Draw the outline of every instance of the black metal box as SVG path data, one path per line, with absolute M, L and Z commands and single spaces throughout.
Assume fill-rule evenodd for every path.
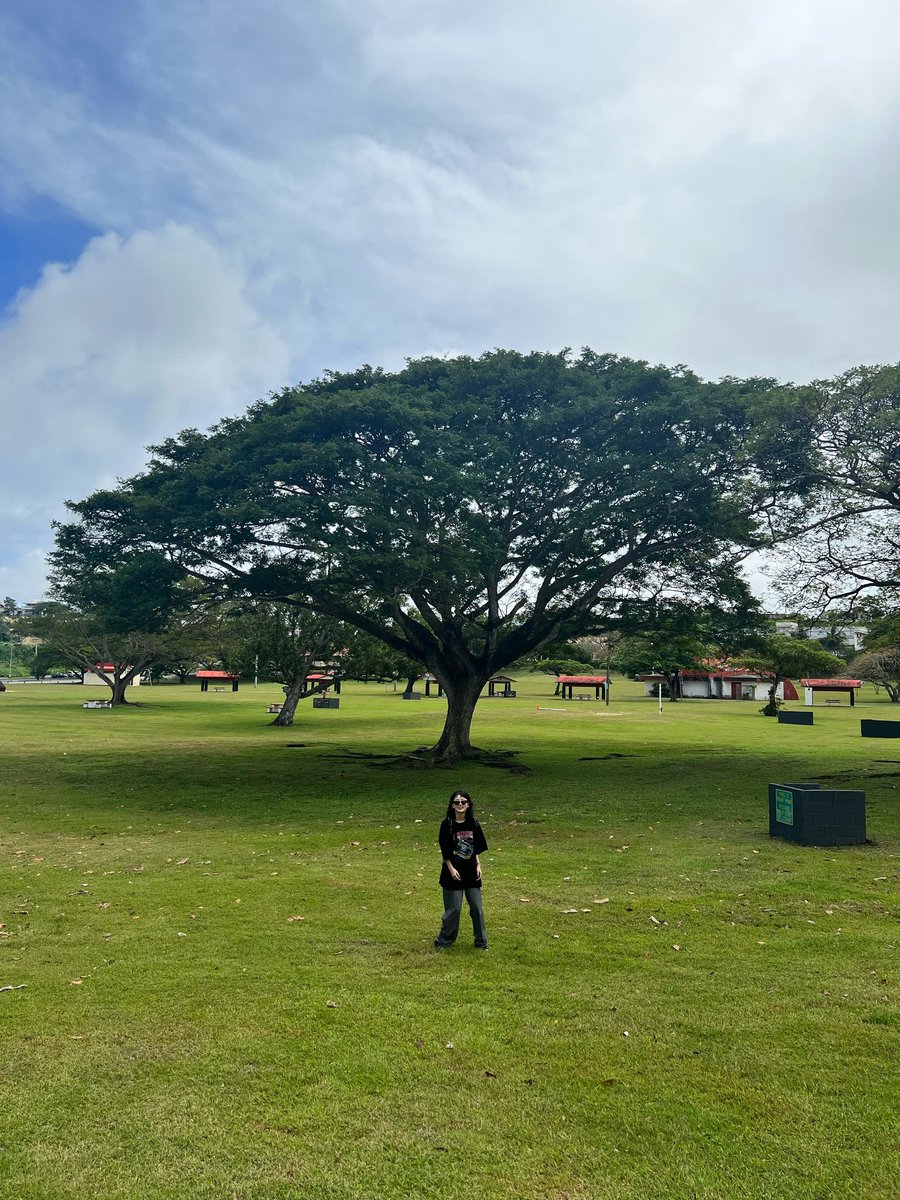
M 861 719 L 861 737 L 878 738 L 900 738 L 900 721 L 894 721 L 870 719 Z
M 814 721 L 814 714 L 811 712 L 778 712 L 778 723 L 801 725 L 813 725 Z
M 769 835 L 807 845 L 851 845 L 864 843 L 866 838 L 865 792 L 853 790 L 824 790 L 817 784 L 810 783 L 796 784 L 769 784 Z
M 327 697 L 319 696 L 313 698 L 313 707 L 323 709 L 338 709 L 340 706 L 340 699 L 337 697 Z

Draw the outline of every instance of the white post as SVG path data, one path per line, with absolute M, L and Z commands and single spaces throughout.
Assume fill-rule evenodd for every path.
M 254 684 L 254 688 L 258 688 L 258 652 L 255 656 L 255 667 Z
M 662 686 L 660 681 L 658 684 L 658 709 L 659 715 L 662 715 L 663 710 L 662 699 Z

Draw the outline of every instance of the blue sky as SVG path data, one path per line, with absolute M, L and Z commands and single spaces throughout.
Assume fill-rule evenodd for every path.
M 426 0 L 86 0 L 76 6 L 41 0 L 8 0 L 0 9 L 0 405 L 6 452 L 0 470 L 0 593 L 26 600 L 41 594 L 50 520 L 63 514 L 63 503 L 140 468 L 146 445 L 188 425 L 204 426 L 288 382 L 366 361 L 395 366 L 410 354 L 584 345 L 669 363 L 686 362 L 706 376 L 764 374 L 799 380 L 836 374 L 855 363 L 897 361 L 900 78 L 895 68 L 900 9 L 884 0 L 738 0 L 726 6 L 715 0 L 481 0 L 480 4 Z

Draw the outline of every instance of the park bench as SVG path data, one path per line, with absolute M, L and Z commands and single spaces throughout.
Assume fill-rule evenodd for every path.
M 109 709 L 113 706 L 110 700 L 91 700 L 83 702 L 82 707 L 85 709 Z
M 266 711 L 269 714 L 277 714 L 281 712 L 283 707 L 280 703 L 275 703 L 267 706 Z
M 826 699 L 825 704 L 827 706 L 841 706 L 841 701 L 836 699 Z

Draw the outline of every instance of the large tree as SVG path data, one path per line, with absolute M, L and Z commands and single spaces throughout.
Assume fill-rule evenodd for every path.
M 191 429 L 156 446 L 145 472 L 70 507 L 77 519 L 58 528 L 55 561 L 78 573 L 92 573 L 113 554 L 157 553 L 220 593 L 281 600 L 346 621 L 424 665 L 442 684 L 448 695 L 447 724 L 427 756 L 434 762 L 476 755 L 470 740 L 471 719 L 482 687 L 494 672 L 545 644 L 601 628 L 622 587 L 648 587 L 659 572 L 692 580 L 702 594 L 713 565 L 736 547 L 760 545 L 805 482 L 804 466 L 809 424 L 803 399 L 764 380 L 704 382 L 684 368 L 670 369 L 586 351 L 578 355 L 497 351 L 478 358 L 421 359 L 392 374 L 368 367 L 290 388 L 204 434 Z

